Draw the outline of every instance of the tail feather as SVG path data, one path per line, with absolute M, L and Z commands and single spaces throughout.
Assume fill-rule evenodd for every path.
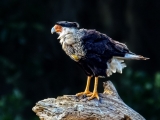
M 151 58 L 144 57 L 140 55 L 132 54 L 126 53 L 124 57 L 113 56 L 116 58 L 123 59 L 127 59 L 130 60 L 128 59 L 139 60 L 147 60 Z
M 127 67 L 126 66 L 126 64 L 122 62 L 124 62 L 124 60 L 120 59 L 112 58 L 110 62 L 107 62 L 107 68 L 106 72 L 107 76 L 109 76 L 113 74 L 111 73 L 116 73 L 117 72 L 122 73 L 123 68 Z

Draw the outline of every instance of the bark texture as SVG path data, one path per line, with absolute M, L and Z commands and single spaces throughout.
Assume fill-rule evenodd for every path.
M 77 97 L 74 95 L 66 95 L 59 97 L 55 98 L 51 98 L 45 99 L 36 103 L 36 104 L 32 109 L 41 120 L 146 120 L 141 115 L 125 104 L 119 96 L 114 86 L 111 81 L 106 81 L 108 82 L 104 82 L 104 93 L 99 93 L 100 100 L 94 99 L 89 101 L 86 96 Z

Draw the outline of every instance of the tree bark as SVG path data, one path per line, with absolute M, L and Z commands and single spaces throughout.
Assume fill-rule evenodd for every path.
M 111 81 L 106 81 L 108 82 L 104 82 L 104 93 L 99 93 L 100 100 L 95 99 L 91 100 L 88 100 L 86 96 L 77 97 L 74 95 L 66 95 L 59 97 L 56 98 L 58 99 L 52 98 L 45 99 L 43 100 L 38 102 L 32 109 L 41 120 L 146 120 L 141 115 L 125 104 L 119 96 L 114 86 Z

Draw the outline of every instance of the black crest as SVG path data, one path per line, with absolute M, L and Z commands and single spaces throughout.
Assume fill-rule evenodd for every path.
M 63 27 L 72 27 L 79 28 L 79 24 L 77 22 L 73 22 L 63 21 L 59 21 L 55 24 L 60 25 Z

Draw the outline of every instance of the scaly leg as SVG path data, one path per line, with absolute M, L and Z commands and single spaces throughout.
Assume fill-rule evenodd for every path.
M 76 96 L 87 95 L 93 93 L 89 91 L 90 84 L 91 76 L 88 76 L 87 81 L 87 83 L 86 88 L 84 92 L 77 93 Z
M 94 98 L 97 98 L 99 100 L 98 92 L 97 91 L 98 81 L 98 77 L 95 77 L 95 80 L 93 93 L 89 94 L 86 95 L 88 96 L 92 96 L 87 99 L 90 100 Z

